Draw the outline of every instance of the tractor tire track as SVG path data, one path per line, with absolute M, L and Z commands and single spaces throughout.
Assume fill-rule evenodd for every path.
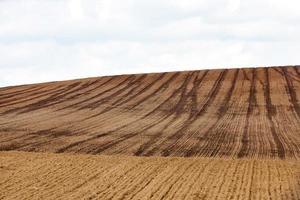
M 197 90 L 205 77 L 207 75 L 208 71 L 204 71 L 203 75 L 198 80 L 198 75 L 194 80 L 193 86 L 190 92 L 187 96 L 190 96 L 192 99 L 191 114 L 189 115 L 191 115 L 196 111 L 197 107 Z M 134 153 L 134 155 L 139 156 L 141 155 L 154 144 L 157 143 L 160 137 L 163 133 L 161 132 L 156 133 L 158 134 L 153 135 L 149 141 L 141 145 L 138 150 Z M 172 121 L 168 123 L 161 129 L 163 130 L 167 129 L 179 116 L 178 112 L 177 115 L 171 120 Z M 153 153 L 151 152 L 150 152 L 146 155 L 149 156 L 149 153 Z M 163 120 L 162 121 L 163 123 Z
M 241 144 L 242 144 L 240 149 L 237 155 L 238 158 L 242 158 L 246 156 L 247 155 L 248 143 L 249 143 L 248 139 L 248 135 L 249 123 L 250 117 L 253 111 L 257 104 L 256 95 L 256 69 L 252 69 L 252 77 L 251 81 L 250 90 L 248 101 L 248 107 L 246 116 L 246 120 L 242 136 Z
M 194 117 L 194 115 L 190 115 L 189 119 L 185 122 L 179 130 L 174 132 L 175 133 L 168 137 L 168 140 L 174 140 L 173 142 L 162 150 L 162 156 L 169 156 L 174 149 L 175 146 L 178 142 L 183 136 L 182 132 L 187 130 L 190 125 L 196 121 L 198 117 L 202 116 L 206 111 L 208 107 L 212 104 L 221 86 L 222 82 L 224 79 L 228 71 L 227 70 L 223 70 L 215 82 L 212 88 L 211 92 L 208 97 L 207 100 L 202 107 L 196 114 Z
M 268 68 L 265 68 L 264 70 L 266 78 L 266 85 L 264 89 L 266 105 L 267 115 L 268 120 L 269 120 L 271 132 L 276 146 L 278 156 L 280 159 L 284 159 L 285 157 L 285 150 L 284 146 L 281 141 L 277 133 L 276 134 L 275 125 L 273 119 L 272 119 L 275 114 L 276 116 L 276 109 L 272 104 L 272 102 L 270 94 L 270 82 Z
M 291 102 L 296 113 L 299 119 L 300 119 L 300 107 L 299 102 L 297 98 L 296 91 L 292 82 L 287 75 L 287 70 L 283 68 L 282 69 L 284 76 L 285 79 L 287 84 L 287 91 L 290 97 L 290 102 Z
M 298 67 L 292 66 L 287 68 L 277 67 L 273 68 L 218 70 L 176 72 L 155 74 L 127 75 L 38 84 L 26 86 L 18 86 L 8 89 L 0 89 L 0 101 L 6 101 L 0 107 L 0 149 L 9 150 L 64 152 L 99 154 L 121 154 L 141 156 L 151 156 L 155 155 L 195 157 L 204 156 L 210 157 L 251 158 L 294 159 L 300 157 L 298 149 L 300 112 L 298 79 L 300 80 Z
M 211 127 L 209 127 L 208 131 L 205 132 L 201 138 L 205 138 L 210 134 L 212 129 L 219 123 L 226 113 L 229 107 L 229 103 L 231 99 L 234 89 L 235 89 L 238 76 L 239 72 L 239 69 L 237 69 L 234 74 L 233 80 L 231 82 L 231 86 L 226 94 L 226 95 L 221 105 L 218 109 L 218 117 L 216 123 L 215 121 Z M 202 140 L 200 139 L 197 143 L 186 152 L 184 156 L 186 157 L 190 157 L 194 155 L 195 153 L 199 151 L 199 147 Z M 216 156 L 218 149 L 215 149 L 211 154 L 212 157 Z M 222 140 L 224 137 L 220 138 L 219 138 L 221 141 L 218 143 L 222 143 Z M 208 145 L 207 145 L 203 148 L 206 149 L 208 148 Z

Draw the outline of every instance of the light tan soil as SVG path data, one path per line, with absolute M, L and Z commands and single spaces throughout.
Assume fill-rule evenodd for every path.
M 283 161 L 278 159 L 269 160 L 263 159 L 233 159 L 211 158 L 177 158 L 118 156 L 101 156 L 40 153 L 12 152 L 0 152 L 0 199 L 221 199 L 296 199 L 300 199 L 300 163 L 294 160 L 287 160 Z

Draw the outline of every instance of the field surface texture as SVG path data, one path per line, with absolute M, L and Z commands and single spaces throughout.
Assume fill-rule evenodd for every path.
M 299 163 L 300 149 L 300 67 L 296 66 L 282 67 L 211 70 L 112 76 L 0 88 L 0 199 L 40 198 L 103 199 L 300 199 Z
M 240 159 L 204 158 L 153 157 L 113 156 L 70 155 L 66 154 L 32 153 L 10 152 L 0 152 L 0 171 L 2 175 L 0 182 L 0 198 L 17 199 L 114 199 L 216 199 L 222 200 L 227 199 L 300 199 L 299 185 L 300 181 L 300 163 L 295 161 L 269 160 Z

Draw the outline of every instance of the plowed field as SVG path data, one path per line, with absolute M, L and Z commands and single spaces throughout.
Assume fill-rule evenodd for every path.
M 290 160 L 284 162 L 278 159 L 272 160 L 238 159 L 237 160 L 216 158 L 177 158 L 118 156 L 98 156 L 37 153 L 3 152 L 0 156 L 0 170 L 2 178 L 0 182 L 0 198 L 17 199 L 133 199 L 258 199 L 300 199 L 300 163 Z
M 1 168 L 0 197 L 11 199 L 39 197 L 90 198 L 108 199 L 112 198 L 181 199 L 299 199 L 299 170 L 300 144 L 300 66 L 284 67 L 209 70 L 112 76 L 0 88 L 0 152 Z M 47 153 L 18 153 L 14 151 L 41 152 Z M 78 154 L 92 154 L 101 156 L 82 155 Z

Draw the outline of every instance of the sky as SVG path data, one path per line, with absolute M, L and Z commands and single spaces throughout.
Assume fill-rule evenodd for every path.
M 300 0 L 294 0 L 190 0 L 60 0 L 0 0 L 0 87 L 23 84 L 109 75 L 139 73 L 224 68 L 293 65 L 300 64 Z

